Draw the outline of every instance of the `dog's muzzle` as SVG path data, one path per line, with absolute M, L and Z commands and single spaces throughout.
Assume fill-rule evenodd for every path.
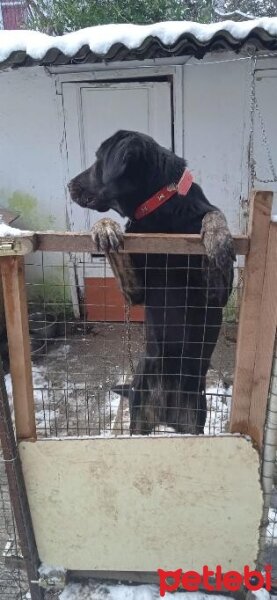
M 68 185 L 68 189 L 72 200 L 82 207 L 85 208 L 90 204 L 90 201 L 93 202 L 93 200 L 88 198 L 88 196 L 84 189 L 76 181 L 72 180 L 71 180 Z

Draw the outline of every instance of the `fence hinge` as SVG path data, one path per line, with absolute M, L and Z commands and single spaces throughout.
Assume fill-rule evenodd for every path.
M 55 590 L 61 590 L 65 587 L 66 581 L 66 570 L 57 568 L 46 567 L 45 565 L 41 565 L 39 569 L 39 579 L 30 583 L 38 584 L 41 588 Z
M 34 250 L 34 241 L 35 237 L 33 233 L 29 236 L 17 238 L 8 237 L 0 238 L 0 257 L 7 256 L 18 256 L 28 254 Z

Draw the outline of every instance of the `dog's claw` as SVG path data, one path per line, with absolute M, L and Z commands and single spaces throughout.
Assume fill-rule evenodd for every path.
M 103 252 L 107 254 L 111 251 L 117 252 L 123 245 L 123 234 L 119 225 L 113 220 L 104 218 L 98 221 L 93 227 L 91 231 L 92 238 L 99 252 Z
M 215 211 L 206 214 L 202 222 L 202 228 L 201 233 L 208 258 L 212 267 L 217 268 L 224 272 L 227 268 L 228 271 L 232 267 L 233 263 L 236 259 L 232 237 L 225 218 L 223 214 L 219 211 Z
M 201 233 L 207 256 L 204 261 L 205 267 L 203 274 L 203 278 L 206 282 L 208 292 L 211 303 L 213 300 L 221 306 L 225 306 L 232 289 L 233 277 L 233 263 L 236 259 L 232 237 L 225 218 L 223 214 L 219 211 L 215 211 L 206 214 L 202 222 L 202 228 Z

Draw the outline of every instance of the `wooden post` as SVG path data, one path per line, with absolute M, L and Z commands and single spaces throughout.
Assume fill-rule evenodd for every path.
M 277 323 L 277 223 L 271 223 L 270 226 L 267 253 L 265 275 L 261 303 L 258 342 L 254 367 L 253 384 L 249 417 L 249 432 L 261 448 L 263 441 L 263 435 L 266 416 L 267 405 L 271 374 Z
M 6 323 L 9 348 L 10 366 L 13 389 L 13 395 L 15 419 L 16 431 L 18 440 L 27 439 L 36 439 L 36 430 L 32 380 L 31 358 L 26 291 L 24 273 L 24 257 L 11 256 L 9 257 L 1 257 L 0 262 L 1 267 Z
M 264 285 L 266 266 L 273 194 L 269 192 L 256 192 L 252 201 L 252 205 L 250 225 L 250 246 L 246 261 L 244 275 L 244 284 L 238 332 L 235 373 L 232 408 L 230 423 L 230 432 L 235 433 L 249 434 L 256 443 L 261 447 L 262 436 L 261 427 L 261 422 L 264 418 L 267 395 L 265 400 L 265 386 L 263 386 L 262 395 L 259 401 L 263 401 L 264 409 L 257 411 L 257 400 L 251 409 L 255 376 L 254 372 L 258 365 L 264 376 L 265 370 L 261 365 L 261 353 L 263 349 L 261 345 L 261 332 L 267 316 L 262 314 L 262 298 L 265 307 L 266 303 Z M 268 321 L 267 330 L 271 327 Z

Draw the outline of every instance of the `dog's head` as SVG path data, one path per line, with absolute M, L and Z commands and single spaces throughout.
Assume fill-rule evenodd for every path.
M 173 181 L 166 181 L 166 164 L 173 161 L 174 154 L 156 143 L 151 137 L 137 132 L 120 130 L 102 143 L 96 153 L 96 161 L 92 166 L 71 180 L 68 186 L 72 200 L 81 206 L 103 212 L 113 209 L 123 216 L 132 217 L 137 206 L 144 201 L 164 185 Z M 181 158 L 182 162 L 181 173 L 185 163 Z

